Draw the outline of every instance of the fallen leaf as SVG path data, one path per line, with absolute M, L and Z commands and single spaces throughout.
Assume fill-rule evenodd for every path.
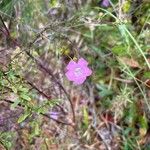
M 145 82 L 146 85 L 149 89 L 150 87 L 150 79 L 147 79 Z
M 140 67 L 139 63 L 135 60 L 131 58 L 124 57 L 120 57 L 122 58 L 119 58 L 119 62 L 120 61 L 125 64 L 133 68 L 140 68 Z

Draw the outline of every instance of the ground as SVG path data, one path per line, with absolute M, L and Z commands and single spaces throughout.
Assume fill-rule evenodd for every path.
M 136 0 L 78 0 L 74 1 L 62 0 L 1 0 L 0 3 L 0 150 L 106 150 L 150 150 L 150 44 L 150 5 L 149 0 L 140 1 Z

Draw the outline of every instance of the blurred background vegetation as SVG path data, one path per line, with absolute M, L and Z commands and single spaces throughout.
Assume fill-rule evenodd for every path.
M 21 150 L 124 150 L 150 150 L 150 29 L 150 0 L 0 0 L 0 149 Z M 65 75 L 65 68 L 71 58 L 75 60 L 82 57 L 87 60 L 93 73 L 86 81 L 83 85 L 77 86 L 68 81 Z

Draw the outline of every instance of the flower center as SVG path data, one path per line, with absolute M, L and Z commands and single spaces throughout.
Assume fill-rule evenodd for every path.
M 74 72 L 75 76 L 77 77 L 81 75 L 82 75 L 82 71 L 81 68 L 76 68 Z

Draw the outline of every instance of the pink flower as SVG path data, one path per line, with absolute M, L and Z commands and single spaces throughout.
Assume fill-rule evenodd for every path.
M 72 60 L 68 63 L 67 68 L 66 66 L 67 72 L 65 74 L 68 79 L 68 80 L 73 81 L 74 84 L 78 85 L 82 84 L 86 79 L 88 75 L 89 77 L 92 73 L 91 69 L 89 69 L 87 65 L 88 65 L 88 63 L 85 59 L 81 58 L 77 61 L 79 62 L 76 62 Z
M 100 3 L 100 4 L 102 7 L 106 7 L 106 8 L 110 6 L 110 4 L 109 0 L 101 0 Z
M 56 120 L 58 119 L 59 113 L 57 112 L 51 112 L 50 115 L 50 117 Z

